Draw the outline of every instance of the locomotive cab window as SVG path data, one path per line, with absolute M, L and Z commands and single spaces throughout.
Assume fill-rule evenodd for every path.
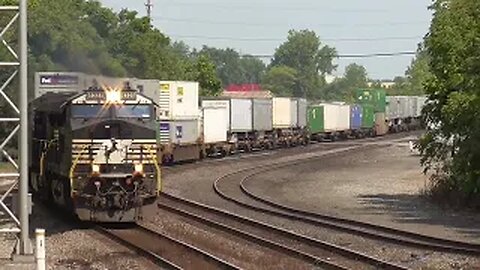
M 73 118 L 104 118 L 108 116 L 108 109 L 101 105 L 73 105 L 71 109 L 71 113 Z
M 115 112 L 117 117 L 122 118 L 150 118 L 151 116 L 151 106 L 149 105 L 115 105 Z

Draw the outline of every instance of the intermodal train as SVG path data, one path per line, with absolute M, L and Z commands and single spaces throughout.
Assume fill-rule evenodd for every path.
M 357 89 L 354 104 L 342 102 L 308 102 L 303 98 L 275 97 L 265 98 L 199 97 L 199 85 L 195 82 L 145 80 L 133 78 L 114 78 L 76 73 L 41 72 L 36 74 L 35 97 L 29 107 L 30 139 L 29 176 L 32 192 L 42 198 L 73 212 L 82 220 L 102 222 L 133 222 L 142 218 L 142 207 L 154 202 L 161 190 L 161 164 L 183 161 L 198 160 L 208 156 L 224 156 L 241 151 L 246 152 L 307 144 L 312 140 L 322 141 L 384 135 L 389 132 L 398 132 L 419 127 L 421 122 L 421 111 L 426 100 L 423 96 L 387 96 L 383 89 Z
M 154 203 L 161 190 L 161 153 L 158 147 L 157 136 L 157 124 L 155 114 L 158 107 L 153 100 L 133 89 L 127 83 L 113 87 L 101 86 L 92 81 L 93 85 L 80 91 L 55 91 L 54 87 L 35 98 L 29 105 L 30 155 L 29 160 L 30 178 L 30 186 L 34 194 L 43 199 L 51 202 L 77 215 L 80 220 L 102 222 L 133 222 L 141 219 L 143 206 Z M 56 79 L 68 80 L 72 78 L 56 76 Z M 44 78 L 43 83 L 50 83 Z

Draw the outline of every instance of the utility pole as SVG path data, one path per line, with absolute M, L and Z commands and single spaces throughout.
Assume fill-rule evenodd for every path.
M 7 61 L 0 61 L 3 72 L 7 72 L 11 74 L 6 80 L 1 83 L 0 90 L 0 94 L 7 103 L 15 116 L 13 117 L 0 117 L 0 122 L 16 123 L 17 124 L 3 141 L 0 145 L 0 154 L 7 158 L 10 163 L 17 171 L 16 173 L 0 173 L 0 180 L 5 181 L 9 181 L 16 179 L 6 191 L 0 191 L 0 211 L 9 217 L 13 223 L 13 227 L 0 229 L 0 233 L 18 233 L 18 241 L 15 250 L 15 254 L 12 255 L 13 260 L 24 261 L 33 261 L 33 253 L 31 243 L 29 237 L 29 216 L 30 204 L 28 192 L 28 120 L 27 63 L 28 54 L 27 49 L 27 0 L 20 0 L 18 6 L 0 6 L 0 10 L 3 18 L 8 18 L 9 14 L 12 16 L 8 23 L 0 30 L 0 40 L 10 54 L 4 59 Z M 18 53 L 4 38 L 7 31 L 12 28 L 17 21 L 18 25 Z M 18 77 L 19 85 L 19 105 L 15 104 L 6 92 L 9 85 L 12 86 L 12 82 L 15 77 Z M 6 147 L 14 136 L 20 132 L 18 141 L 19 157 L 18 163 L 6 150 Z M 12 209 L 4 202 L 8 197 L 12 195 L 17 186 L 18 191 L 15 196 L 16 200 L 16 210 Z
M 20 179 L 18 196 L 19 194 L 19 205 L 20 227 L 21 231 L 20 236 L 20 255 L 28 255 L 33 253 L 29 237 L 29 217 L 28 182 L 29 173 L 28 172 L 28 93 L 27 80 L 28 82 L 27 69 L 28 62 L 27 59 L 28 55 L 27 46 L 27 0 L 20 0 L 19 3 L 19 44 L 19 55 L 20 65 L 19 70 L 20 98 L 19 102 L 20 112 L 20 125 L 19 156 L 20 162 L 19 167 Z
M 151 14 L 153 9 L 153 4 L 152 0 L 147 0 L 147 2 L 145 4 L 147 10 L 147 14 L 148 18 L 152 19 L 151 18 Z

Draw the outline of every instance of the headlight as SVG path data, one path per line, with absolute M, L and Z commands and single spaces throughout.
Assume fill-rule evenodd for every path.
M 100 173 L 100 165 L 96 164 L 92 164 L 92 173 Z
M 134 167 L 135 172 L 143 173 L 143 164 L 135 164 Z

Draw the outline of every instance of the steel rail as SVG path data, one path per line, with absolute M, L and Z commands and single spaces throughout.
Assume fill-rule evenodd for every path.
M 419 247 L 464 254 L 476 255 L 480 255 L 480 244 L 471 243 L 436 237 L 388 227 L 376 224 L 349 219 L 308 211 L 278 203 L 263 197 L 250 190 L 246 187 L 248 180 L 257 175 L 266 171 L 259 171 L 244 177 L 240 183 L 240 188 L 244 194 L 255 200 L 282 210 L 302 215 L 298 216 L 302 221 L 302 216 L 310 217 L 315 219 L 305 219 L 305 221 L 312 222 L 321 225 L 329 225 L 339 224 L 338 228 L 356 233 L 363 233 L 365 229 L 374 231 L 392 236 L 382 236 L 378 238 L 387 238 L 396 243 L 400 243 Z M 405 237 L 405 239 L 398 238 L 397 236 Z
M 480 245 L 476 244 L 429 236 L 369 223 L 310 212 L 269 201 L 249 191 L 245 188 L 244 183 L 251 177 L 276 169 L 302 164 L 306 162 L 320 159 L 325 157 L 329 153 L 322 155 L 316 155 L 291 161 L 276 162 L 261 166 L 255 166 L 235 171 L 224 175 L 216 179 L 213 184 L 213 189 L 221 198 L 252 210 L 301 221 L 311 224 L 327 227 L 376 239 L 404 245 L 426 249 L 470 255 L 480 255 Z M 221 182 L 230 177 L 250 171 L 255 171 L 240 179 L 239 189 L 250 198 L 263 203 L 273 209 L 257 206 L 244 202 L 225 193 L 220 187 Z M 361 146 L 346 147 L 345 150 L 354 150 L 369 145 L 375 145 L 370 142 L 365 142 L 367 143 Z M 327 152 L 336 150 L 334 149 Z
M 167 199 L 187 206 L 229 219 L 242 224 L 248 225 L 289 238 L 289 239 L 299 241 L 307 245 L 337 254 L 350 260 L 360 261 L 366 264 L 384 269 L 392 269 L 396 270 L 405 269 L 404 267 L 375 258 L 361 253 L 323 241 L 296 233 L 291 231 L 256 220 L 249 218 L 224 210 L 193 201 L 170 194 L 166 193 L 162 193 L 161 198 Z M 316 256 L 275 242 L 255 235 L 246 231 L 233 228 L 230 226 L 202 217 L 201 215 L 171 206 L 172 204 L 159 202 L 158 207 L 183 216 L 228 231 L 237 235 L 254 241 L 257 243 L 269 246 L 290 254 L 300 259 L 306 260 L 311 263 L 331 269 L 349 269 Z
M 177 254 L 178 257 L 184 257 L 188 251 L 190 257 L 195 257 L 199 258 L 214 268 L 223 269 L 240 269 L 240 268 L 192 245 L 186 243 L 162 233 L 154 231 L 139 225 L 135 224 L 133 228 L 125 229 L 112 229 L 101 226 L 96 227 L 96 230 L 111 238 L 119 243 L 137 251 L 138 252 L 148 258 L 156 264 L 171 269 L 183 269 L 187 268 L 181 265 L 185 262 L 183 258 L 176 259 L 171 256 L 165 256 L 161 250 L 152 250 L 147 243 L 152 243 L 156 246 L 162 246 L 162 250 L 174 248 L 185 251 Z M 135 233 L 143 235 L 142 239 L 148 239 L 151 241 L 148 242 L 137 241 L 128 238 L 128 233 Z

